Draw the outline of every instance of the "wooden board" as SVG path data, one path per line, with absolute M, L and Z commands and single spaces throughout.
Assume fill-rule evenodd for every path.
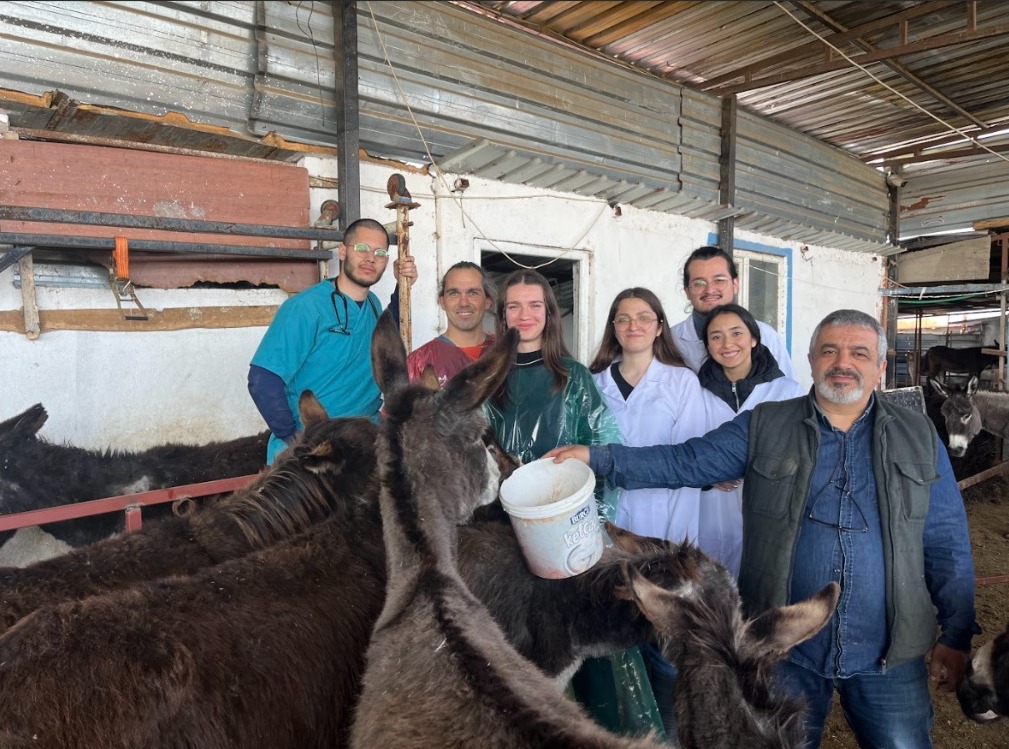
M 988 237 L 981 237 L 900 255 L 897 259 L 897 281 L 904 286 L 928 282 L 951 281 L 988 281 L 990 266 L 991 242 Z
M 123 302 L 123 313 L 116 309 L 64 310 L 41 310 L 38 314 L 41 333 L 57 330 L 115 331 L 141 331 L 146 332 L 202 328 L 211 329 L 268 326 L 276 312 L 277 306 L 171 308 L 160 310 L 147 310 L 148 320 L 129 320 L 123 315 L 137 313 L 136 307 L 128 302 Z M 25 322 L 21 310 L 0 311 L 0 331 L 25 334 Z

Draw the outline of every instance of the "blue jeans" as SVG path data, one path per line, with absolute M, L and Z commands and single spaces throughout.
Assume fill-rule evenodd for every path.
M 805 700 L 806 749 L 820 748 L 824 724 L 831 708 L 832 692 L 837 690 L 846 719 L 862 749 L 932 749 L 930 733 L 934 718 L 924 659 L 919 658 L 890 669 L 885 674 L 859 675 L 843 679 L 834 679 L 822 677 L 809 670 L 786 661 L 778 665 L 776 675 L 779 687 Z

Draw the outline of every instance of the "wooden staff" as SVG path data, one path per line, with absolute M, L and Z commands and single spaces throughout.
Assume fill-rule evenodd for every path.
M 398 173 L 391 175 L 387 183 L 387 189 L 391 202 L 385 206 L 396 210 L 397 258 L 401 259 L 410 255 L 409 246 L 409 227 L 413 225 L 408 216 L 410 209 L 419 207 L 419 203 L 413 202 L 402 174 Z M 410 292 L 410 281 L 401 275 L 398 280 L 400 329 L 401 337 L 407 352 L 410 353 L 412 346 L 412 326 Z

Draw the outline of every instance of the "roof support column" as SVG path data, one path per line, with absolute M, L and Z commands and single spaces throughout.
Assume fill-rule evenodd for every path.
M 357 3 L 352 0 L 333 0 L 335 87 L 337 118 L 337 160 L 340 204 L 339 225 L 342 233 L 350 223 L 361 217 L 360 192 L 361 183 L 359 154 L 360 142 L 359 123 Z
M 731 207 L 734 203 L 735 191 L 737 123 L 737 100 L 735 94 L 722 98 L 721 121 L 721 145 L 720 160 L 719 201 L 723 208 Z M 734 242 L 734 216 L 730 215 L 718 221 L 718 245 L 731 256 Z
M 897 370 L 896 357 L 899 301 L 897 297 L 884 296 L 882 303 L 882 323 L 888 339 L 887 360 L 884 387 L 890 389 L 895 387 Z M 895 179 L 886 179 L 888 190 L 889 209 L 888 224 L 889 243 L 895 247 L 899 246 L 900 200 L 900 190 L 901 180 L 898 174 Z M 885 271 L 884 288 L 893 288 L 897 286 L 897 265 L 895 257 L 883 260 Z M 913 368 L 916 372 L 920 368 L 917 361 Z M 912 382 L 913 386 L 920 382 Z

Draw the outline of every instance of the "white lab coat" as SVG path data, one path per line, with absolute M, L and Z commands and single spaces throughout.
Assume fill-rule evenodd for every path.
M 684 320 L 671 327 L 670 331 L 678 349 L 690 368 L 696 373 L 707 358 L 708 354 L 705 343 L 698 335 L 695 328 L 692 314 Z M 761 321 L 757 321 L 762 343 L 769 349 L 777 362 L 779 368 L 786 377 L 796 380 L 791 359 L 778 333 L 769 325 Z
M 701 387 L 695 374 L 689 368 L 668 366 L 654 359 L 626 402 L 608 369 L 593 376 L 621 428 L 625 446 L 647 446 L 657 444 L 675 444 L 705 433 L 707 423 Z M 677 490 L 661 489 L 622 490 L 615 521 L 618 526 L 641 535 L 667 539 L 676 542 L 697 540 L 700 490 L 695 488 L 682 488 Z

